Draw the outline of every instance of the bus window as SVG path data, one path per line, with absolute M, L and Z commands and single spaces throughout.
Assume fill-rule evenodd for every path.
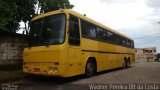
M 102 28 L 97 27 L 97 37 L 98 39 L 102 39 L 103 37 L 103 35 L 104 33 Z
M 97 37 L 98 39 L 103 41 L 107 41 L 107 31 L 101 28 L 97 27 Z
M 135 42 L 131 41 L 131 48 L 134 48 L 134 43 Z
M 122 38 L 122 45 L 125 46 L 126 44 L 126 42 L 124 38 Z
M 114 43 L 114 34 L 112 32 L 108 31 L 107 32 L 107 37 L 108 41 Z
M 89 31 L 90 31 L 90 37 L 92 38 L 96 38 L 96 31 L 94 26 L 92 26 Z
M 31 22 L 31 27 L 29 35 L 28 45 L 31 46 L 40 46 L 47 45 L 62 44 L 64 42 L 65 30 L 65 15 L 63 14 L 55 14 L 57 15 L 53 15 L 42 18 Z
M 120 43 L 120 36 L 116 34 L 115 35 L 114 39 L 115 37 L 115 43 L 119 45 Z
M 80 39 L 79 26 L 78 18 L 74 17 L 75 16 L 70 15 L 69 29 L 70 30 L 69 33 L 69 44 L 72 45 L 80 45 Z
M 92 39 L 96 38 L 96 29 L 95 25 L 92 24 L 83 20 L 81 20 L 82 34 L 83 37 L 91 38 Z

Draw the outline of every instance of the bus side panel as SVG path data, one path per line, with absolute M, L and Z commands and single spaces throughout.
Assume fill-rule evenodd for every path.
M 83 54 L 82 59 L 84 71 L 85 73 L 85 66 L 87 62 L 87 60 L 91 57 L 95 58 L 97 63 L 97 70 L 101 69 L 102 68 L 104 67 L 100 64 L 103 64 L 101 63 L 102 61 L 101 57 L 98 52 L 95 51 L 98 51 L 98 42 L 90 39 L 82 38 L 81 39 L 81 43 Z

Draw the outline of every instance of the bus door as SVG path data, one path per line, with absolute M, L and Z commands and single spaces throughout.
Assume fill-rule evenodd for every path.
M 77 17 L 70 15 L 69 26 L 69 40 L 68 55 L 69 71 L 70 75 L 80 74 L 82 72 L 81 69 L 82 65 L 81 60 L 81 53 L 80 40 L 80 36 L 79 23 L 79 19 Z

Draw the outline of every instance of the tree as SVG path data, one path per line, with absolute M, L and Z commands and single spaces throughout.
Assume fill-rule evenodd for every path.
M 24 22 L 25 28 L 24 27 L 25 31 L 28 31 L 29 29 L 29 25 L 28 25 L 30 22 L 32 18 L 32 16 L 35 16 L 35 7 L 36 1 L 34 0 L 15 0 L 17 6 L 16 19 L 18 22 L 22 22 L 20 21 Z
M 68 8 L 69 9 L 73 8 L 74 6 L 70 4 L 68 0 L 0 0 L 0 30 L 11 32 L 16 32 L 20 29 L 19 26 L 19 22 L 24 22 L 26 32 L 27 31 L 29 31 L 30 23 L 31 20 L 33 16 L 37 15 L 41 13 L 46 13 L 46 12 L 59 9 L 61 8 L 62 9 Z M 41 12 L 39 13 L 34 13 L 36 12 L 34 11 Z M 38 6 L 37 8 L 35 7 Z
M 37 1 L 38 7 L 38 11 L 40 11 L 40 13 L 45 13 L 50 11 L 57 10 L 61 8 L 62 9 L 71 9 L 75 6 L 73 4 L 72 6 L 68 0 L 39 0 Z
M 30 17 L 36 13 L 34 13 L 35 11 L 35 5 L 34 7 L 35 3 L 34 0 L 0 0 L 0 13 L 1 11 L 0 20 L 0 29 L 1 31 L 14 32 L 14 33 L 18 31 L 20 29 L 19 26 L 19 22 L 23 21 L 25 24 L 25 26 L 27 26 L 26 24 L 30 21 L 32 17 Z M 27 30 L 28 29 L 27 27 L 25 29 Z
M 16 13 L 15 14 L 16 10 L 16 3 L 11 0 L 0 0 L 0 14 L 1 12 L 0 17 L 0 29 L 1 31 L 16 32 L 18 30 L 19 24 L 17 20 L 15 19 Z

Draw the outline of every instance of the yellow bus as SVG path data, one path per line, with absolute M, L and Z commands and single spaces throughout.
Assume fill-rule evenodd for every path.
M 42 14 L 33 18 L 31 24 L 31 28 L 29 34 L 28 42 L 28 46 L 24 50 L 23 72 L 27 74 L 50 76 L 54 76 L 67 77 L 83 74 L 88 77 L 92 76 L 96 73 L 102 71 L 116 68 L 121 67 L 127 68 L 133 63 L 135 62 L 134 45 L 134 43 L 132 39 L 93 20 L 84 15 L 82 15 L 72 10 L 68 9 L 63 9 L 54 11 Z

